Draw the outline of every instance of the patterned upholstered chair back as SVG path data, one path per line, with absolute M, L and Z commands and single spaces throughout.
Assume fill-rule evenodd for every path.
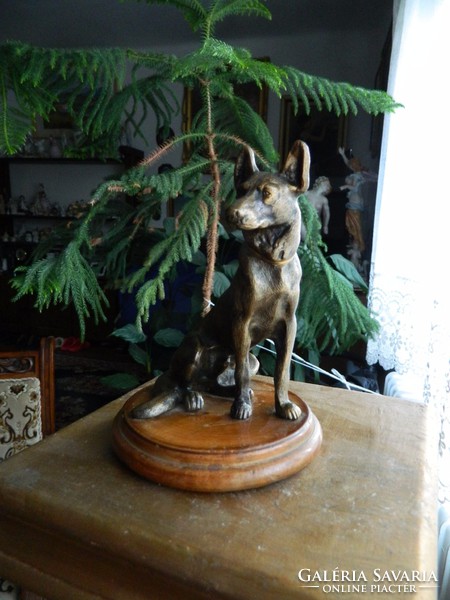
M 42 338 L 39 350 L 0 352 L 0 462 L 21 451 L 54 431 L 54 338 Z
M 54 338 L 42 338 L 39 350 L 21 351 L 0 351 L 0 463 L 37 442 L 47 435 L 54 432 L 55 427 L 54 406 L 55 395 L 54 372 Z M 40 597 L 21 589 L 0 575 L 0 600 L 36 600 Z

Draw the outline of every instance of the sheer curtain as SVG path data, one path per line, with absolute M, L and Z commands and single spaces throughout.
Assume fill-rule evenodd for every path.
M 386 369 L 408 374 L 415 380 L 419 397 L 425 402 L 435 404 L 440 416 L 440 502 L 450 501 L 450 225 L 450 105 L 449 101 L 450 21 L 450 0 L 400 0 L 394 3 L 394 35 L 388 92 L 405 106 L 385 118 L 376 207 L 369 301 L 369 306 L 381 325 L 379 335 L 368 344 L 367 359 L 370 365 L 378 362 Z

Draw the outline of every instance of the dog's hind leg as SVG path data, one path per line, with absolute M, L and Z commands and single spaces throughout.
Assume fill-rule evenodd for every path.
M 153 418 L 171 410 L 182 400 L 182 394 L 178 387 L 168 391 L 164 391 L 147 401 L 135 407 L 130 411 L 129 416 L 135 419 L 146 419 Z

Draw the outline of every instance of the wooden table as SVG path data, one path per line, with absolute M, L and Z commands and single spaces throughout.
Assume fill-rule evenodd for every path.
M 400 598 L 412 595 L 403 589 L 382 587 L 401 584 L 391 579 L 402 575 L 401 585 L 415 585 L 419 599 L 436 598 L 435 582 L 408 582 L 414 571 L 427 574 L 436 573 L 436 436 L 430 409 L 414 403 L 321 386 L 293 383 L 292 387 L 308 403 L 322 424 L 324 439 L 320 453 L 306 469 L 284 481 L 257 490 L 208 494 L 185 492 L 159 486 L 137 476 L 118 461 L 111 450 L 111 423 L 128 395 L 117 400 L 0 465 L 0 573 L 51 600 L 122 600 L 283 599 L 363 597 Z

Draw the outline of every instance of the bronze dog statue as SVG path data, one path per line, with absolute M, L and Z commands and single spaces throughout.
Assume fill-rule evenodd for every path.
M 143 419 L 154 417 L 183 402 L 187 411 L 197 411 L 203 407 L 202 392 L 234 397 L 230 415 L 236 419 L 248 419 L 252 413 L 251 376 L 257 372 L 259 364 L 250 351 L 253 346 L 269 337 L 274 340 L 277 354 L 274 380 L 275 394 L 275 411 L 278 417 L 294 420 L 300 417 L 301 411 L 288 397 L 289 367 L 296 331 L 296 310 L 300 293 L 301 267 L 297 252 L 300 241 L 301 216 L 297 196 L 308 189 L 310 160 L 308 146 L 297 140 L 287 158 L 283 171 L 277 175 L 258 171 L 252 150 L 245 150 L 237 160 L 235 168 L 235 182 L 238 198 L 228 210 L 228 220 L 243 232 L 244 240 L 239 259 L 239 266 L 230 286 L 203 320 L 198 330 L 188 335 L 173 356 L 169 370 L 158 378 L 153 388 L 152 399 L 134 408 L 129 415 L 133 418 Z M 230 369 L 234 370 L 234 382 L 227 381 Z

